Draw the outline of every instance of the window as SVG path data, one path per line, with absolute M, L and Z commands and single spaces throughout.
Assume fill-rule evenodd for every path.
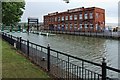
M 72 20 L 72 15 L 70 15 L 70 20 Z
M 90 24 L 90 29 L 94 28 L 93 27 L 93 24 Z
M 90 13 L 90 19 L 93 19 L 93 13 Z
M 89 14 L 85 13 L 84 18 L 87 19 L 88 19 L 88 15 Z
M 60 17 L 58 17 L 58 21 L 60 21 Z
M 60 30 L 60 24 L 58 24 L 58 30 Z
M 87 24 L 85 24 L 84 27 L 86 30 L 88 28 Z
M 63 31 L 64 29 L 64 24 L 61 25 L 62 29 Z
M 68 24 L 66 24 L 66 31 L 68 28 Z
M 97 12 L 96 14 L 96 18 L 98 18 L 99 14 Z
M 70 23 L 70 30 L 72 30 L 72 23 Z
M 55 21 L 57 21 L 57 17 L 55 17 Z
M 66 16 L 66 20 L 68 20 L 68 16 Z
M 74 20 L 77 20 L 77 15 L 74 15 Z
M 80 19 L 82 19 L 82 13 L 80 13 L 79 18 Z
M 80 29 L 82 29 L 82 24 L 79 25 Z
M 62 16 L 62 21 L 64 21 L 64 16 Z
M 77 23 L 75 23 L 74 26 L 74 30 L 77 30 Z

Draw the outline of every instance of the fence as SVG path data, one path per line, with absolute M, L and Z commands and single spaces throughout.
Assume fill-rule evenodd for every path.
M 64 30 L 66 31 L 54 30 L 43 30 L 50 33 L 66 34 L 75 35 L 83 36 L 92 37 L 100 37 L 107 38 L 116 39 L 120 39 L 120 32 L 111 32 L 113 31 L 109 32 L 111 31 L 101 32 L 90 32 L 84 31 L 86 32 L 78 31 L 70 31 Z
M 102 64 L 95 63 L 90 61 L 86 60 L 73 56 L 66 54 L 62 52 L 51 49 L 49 45 L 46 47 L 33 43 L 28 40 L 27 41 L 22 39 L 22 37 L 17 37 L 4 33 L 2 33 L 2 38 L 7 41 L 12 45 L 15 46 L 16 43 L 16 48 L 23 52 L 21 53 L 24 55 L 33 62 L 43 69 L 49 73 L 55 77 L 53 78 L 57 78 L 71 80 L 112 80 L 113 78 L 117 78 L 118 80 L 118 77 L 112 77 L 108 75 L 107 76 L 107 71 L 111 71 L 116 73 L 116 75 L 120 75 L 120 70 L 107 66 L 107 65 L 104 58 Z M 101 70 L 98 72 L 94 71 L 97 69 Z M 75 64 L 74 61 L 76 61 L 80 64 Z M 88 68 L 91 67 L 93 68 Z M 95 67 L 92 67 L 93 66 Z M 95 68 L 96 67 L 98 68 Z

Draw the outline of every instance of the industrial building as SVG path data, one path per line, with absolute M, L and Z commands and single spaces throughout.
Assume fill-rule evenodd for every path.
M 45 15 L 44 18 L 44 29 L 47 30 L 51 30 L 66 31 L 74 31 L 89 32 L 101 32 L 105 27 L 105 9 L 95 7 L 91 7 L 87 8 L 81 7 L 82 8 L 78 8 L 67 10 L 68 11 L 57 13 L 59 12 L 52 13 L 48 13 L 48 15 Z

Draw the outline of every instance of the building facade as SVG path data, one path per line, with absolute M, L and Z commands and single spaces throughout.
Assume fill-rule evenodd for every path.
M 51 30 L 67 31 L 74 31 L 89 32 L 93 32 L 102 31 L 105 27 L 105 10 L 100 8 L 94 7 L 86 8 L 82 7 L 82 8 L 71 9 L 67 11 L 58 13 L 59 12 L 51 13 L 49 14 L 44 16 L 44 29 Z

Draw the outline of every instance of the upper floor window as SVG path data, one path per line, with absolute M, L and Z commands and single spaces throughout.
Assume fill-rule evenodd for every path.
M 88 19 L 88 13 L 85 13 L 84 18 L 87 19 Z
M 77 15 L 74 15 L 74 20 L 77 20 Z
M 82 19 L 82 13 L 79 14 L 79 19 Z
M 60 17 L 58 17 L 58 21 L 60 21 Z
M 88 14 L 90 15 L 90 19 L 93 19 L 93 13 Z
M 66 16 L 66 20 L 68 20 L 68 16 Z
M 72 20 L 72 15 L 70 15 L 70 20 Z
M 55 21 L 57 21 L 57 17 L 55 17 Z
M 96 18 L 98 18 L 99 14 L 97 12 L 96 14 Z
M 62 16 L 62 21 L 64 21 L 64 16 Z

